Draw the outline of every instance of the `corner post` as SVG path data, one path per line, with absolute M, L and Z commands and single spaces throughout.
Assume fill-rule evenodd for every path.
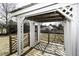
M 18 16 L 17 19 L 17 55 L 20 56 L 21 55 L 23 51 L 23 47 L 24 43 L 23 44 L 24 36 L 23 27 L 23 23 L 24 17 L 20 16 Z

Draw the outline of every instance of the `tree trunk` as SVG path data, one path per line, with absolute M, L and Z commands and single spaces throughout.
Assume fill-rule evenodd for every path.
M 6 32 L 7 36 L 9 31 L 8 30 L 8 18 L 7 20 L 8 15 L 7 6 L 6 7 Z
M 3 28 L 1 28 L 1 35 L 3 32 Z

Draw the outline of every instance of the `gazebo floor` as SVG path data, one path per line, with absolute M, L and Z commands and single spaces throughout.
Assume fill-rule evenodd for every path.
M 26 52 L 24 55 L 26 56 L 64 56 L 65 55 L 65 52 L 64 52 L 64 45 L 53 43 L 50 42 L 48 45 L 47 43 L 44 42 L 41 42 L 35 46 L 34 48 L 30 49 L 30 47 L 28 46 L 24 49 L 24 52 Z M 17 55 L 17 53 L 13 54 L 11 56 L 16 56 Z M 27 51 L 27 52 L 26 51 Z
M 44 52 L 54 55 L 61 56 L 65 55 L 64 49 L 64 45 L 59 44 L 55 43 L 50 43 L 52 42 L 48 43 L 50 44 L 42 42 L 36 46 L 35 45 L 35 49 L 42 51 L 42 54 L 46 53 Z

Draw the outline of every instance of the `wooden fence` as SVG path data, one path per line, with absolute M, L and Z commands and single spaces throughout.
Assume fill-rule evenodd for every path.
M 9 42 L 10 44 L 10 54 L 12 54 L 16 52 L 17 50 L 17 36 L 15 35 L 10 35 L 9 39 L 10 38 Z M 29 40 L 29 33 L 25 33 L 27 34 L 24 34 L 24 48 L 29 45 L 30 41 Z

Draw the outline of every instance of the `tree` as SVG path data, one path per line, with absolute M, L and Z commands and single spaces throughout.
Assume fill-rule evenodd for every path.
M 0 15 L 2 20 L 6 20 L 6 27 L 7 35 L 9 33 L 8 28 L 9 17 L 10 18 L 9 12 L 15 9 L 16 5 L 15 3 L 1 3 L 0 6 Z
M 15 22 L 12 20 L 10 20 L 9 23 L 8 27 L 9 25 L 9 29 L 8 29 L 10 33 L 11 34 L 18 32 L 17 31 L 17 26 L 16 22 Z
M 0 30 L 1 34 L 0 32 L 1 35 L 3 31 L 2 28 L 3 30 L 3 25 L 1 23 L 0 25 Z
M 0 25 L 0 31 L 1 33 L 0 34 L 3 34 L 3 29 L 5 28 L 5 24 L 1 22 Z
M 54 30 L 55 28 L 57 31 L 57 25 L 53 25 L 51 24 L 49 25 L 53 27 Z
M 58 30 L 63 30 L 63 25 L 60 23 L 58 26 Z

